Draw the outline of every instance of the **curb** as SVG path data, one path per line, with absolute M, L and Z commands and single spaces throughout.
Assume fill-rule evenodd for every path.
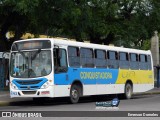
M 5 97 L 10 95 L 8 94 L 4 94 L 0 95 L 0 97 Z
M 5 106 L 7 106 L 11 103 L 10 102 L 0 101 L 0 107 Z
M 156 92 L 152 92 L 140 93 L 136 93 L 132 95 L 149 95 L 160 94 L 160 91 L 154 91 Z

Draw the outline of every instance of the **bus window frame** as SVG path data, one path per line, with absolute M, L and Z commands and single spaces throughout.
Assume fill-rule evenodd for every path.
M 148 70 L 149 69 L 148 66 L 147 55 L 145 54 L 139 54 L 139 69 L 142 70 Z M 142 68 L 144 67 L 140 65 L 143 64 L 147 64 L 147 67 L 148 68 Z M 141 56 L 143 55 L 144 57 L 144 61 L 141 60 Z M 146 66 L 146 65 L 145 65 L 145 66 Z
M 67 51 L 68 55 L 67 54 L 68 58 L 68 65 L 71 67 L 76 68 L 80 68 L 81 66 L 80 53 L 80 48 L 76 46 L 68 46 L 67 49 L 68 53 Z M 70 57 L 77 57 L 78 58 L 79 56 L 79 65 L 76 66 L 70 65 Z M 78 51 L 75 52 L 77 52 L 77 56 L 69 56 L 69 49 L 70 47 L 75 48 L 76 48 L 76 51 L 78 48 Z
M 80 50 L 80 64 L 82 68 L 95 68 L 95 63 L 94 58 L 95 60 L 94 54 L 94 50 L 91 48 L 81 47 Z M 92 58 L 91 56 L 92 60 L 92 63 L 89 65 L 85 63 L 83 66 L 82 61 L 82 57 L 81 58 L 82 55 L 81 50 L 84 49 L 90 49 L 92 52 Z M 89 57 L 83 57 L 84 58 L 91 58 Z
M 94 63 L 95 67 L 98 68 L 107 68 L 108 67 L 107 62 L 107 54 L 106 50 L 102 49 L 94 49 L 94 60 L 95 58 Z M 105 56 L 105 59 L 101 59 L 101 60 L 105 60 L 106 61 L 106 65 L 102 67 L 103 66 L 99 66 L 97 67 L 97 66 L 95 63 L 97 58 L 98 60 L 97 55 L 97 51 L 103 51 Z
M 65 48 L 53 48 L 53 60 L 54 60 L 53 64 L 54 63 L 53 66 L 54 66 L 54 73 L 56 73 L 56 74 L 60 74 L 60 73 L 67 73 L 68 72 L 68 60 L 67 60 L 67 56 L 68 56 L 67 51 Z M 55 54 L 54 54 L 54 51 L 55 49 L 59 51 L 59 50 L 64 50 L 65 52 L 66 57 L 65 57 L 66 66 L 65 69 L 64 68 L 63 69 L 59 69 L 61 66 L 60 66 L 60 60 L 62 58 L 62 56 L 61 57 L 58 57 L 59 56 L 56 51 L 56 61 L 58 61 L 59 58 L 59 64 L 56 64 L 59 65 L 59 66 L 55 66 Z M 60 71 L 60 70 L 64 70 L 64 71 Z M 61 52 L 63 52 L 61 51 Z M 62 53 L 61 54 L 62 55 Z M 57 55 L 58 55 L 58 56 Z M 66 70 L 65 70 L 66 69 Z
M 122 69 L 130 69 L 130 61 L 129 57 L 130 57 L 128 52 L 120 51 L 119 52 L 119 68 Z M 127 68 L 123 68 L 123 66 L 121 66 L 120 62 L 128 62 L 128 64 Z M 121 53 L 125 53 L 126 59 L 127 60 L 121 60 Z
M 120 68 L 119 65 L 119 55 L 118 51 L 111 50 L 107 50 L 107 60 L 108 62 L 107 63 L 108 69 L 119 69 Z M 109 62 L 112 60 L 113 61 L 114 60 L 117 64 L 118 67 L 111 67 L 111 65 L 109 65 Z M 110 52 L 115 52 L 115 59 L 111 59 L 110 58 Z

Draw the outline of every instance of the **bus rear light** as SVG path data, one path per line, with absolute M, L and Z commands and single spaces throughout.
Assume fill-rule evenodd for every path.
M 49 91 L 41 91 L 41 95 L 51 94 L 50 93 Z

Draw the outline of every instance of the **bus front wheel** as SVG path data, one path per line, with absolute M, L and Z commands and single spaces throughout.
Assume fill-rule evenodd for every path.
M 125 99 L 131 99 L 132 97 L 133 89 L 131 84 L 129 83 L 128 82 L 125 86 L 125 91 L 124 95 Z
M 80 97 L 80 93 L 81 89 L 78 85 L 74 84 L 73 84 L 70 91 L 70 102 L 73 104 L 78 103 Z

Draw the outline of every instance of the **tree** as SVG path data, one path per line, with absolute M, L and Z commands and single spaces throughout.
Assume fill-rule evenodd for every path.
M 39 5 L 38 4 L 38 0 L 34 0 L 30 1 L 26 0 L 1 0 L 0 3 L 0 37 L 0 42 L 1 48 L 4 52 L 4 50 L 9 50 L 11 45 L 14 40 L 20 39 L 21 35 L 26 32 L 28 24 L 30 24 L 31 20 L 30 15 L 33 11 L 35 6 Z M 13 40 L 8 40 L 6 37 L 6 33 L 9 31 L 12 31 L 14 34 L 14 38 L 11 39 Z
M 153 34 L 153 33 L 155 30 L 159 30 L 160 27 L 159 26 L 160 21 L 159 16 L 160 15 L 158 11 L 160 6 L 158 5 L 160 5 L 158 0 L 157 1 L 153 0 L 141 0 L 143 1 L 135 0 L 122 0 L 118 2 L 118 4 L 120 7 L 118 16 L 121 22 L 121 27 L 120 25 L 121 30 L 117 34 L 121 36 L 121 40 L 122 38 L 124 42 L 125 40 L 124 46 L 137 48 L 141 48 L 145 40 L 150 39 Z
M 160 4 L 159 0 L 108 0 L 110 1 L 102 0 L 34 0 L 30 1 L 26 0 L 0 0 L 0 19 L 0 37 L 0 45 L 5 46 L 4 49 L 9 49 L 12 42 L 20 38 L 24 33 L 28 32 L 32 33 L 36 35 L 45 34 L 49 36 L 58 36 L 62 37 L 73 38 L 79 41 L 89 40 L 93 43 L 103 44 L 107 44 L 114 43 L 115 45 L 128 47 L 141 48 L 146 39 L 150 39 L 152 35 L 155 30 L 160 31 L 160 24 Z M 14 37 L 12 40 L 8 41 L 5 35 L 8 31 L 12 31 L 14 33 Z

